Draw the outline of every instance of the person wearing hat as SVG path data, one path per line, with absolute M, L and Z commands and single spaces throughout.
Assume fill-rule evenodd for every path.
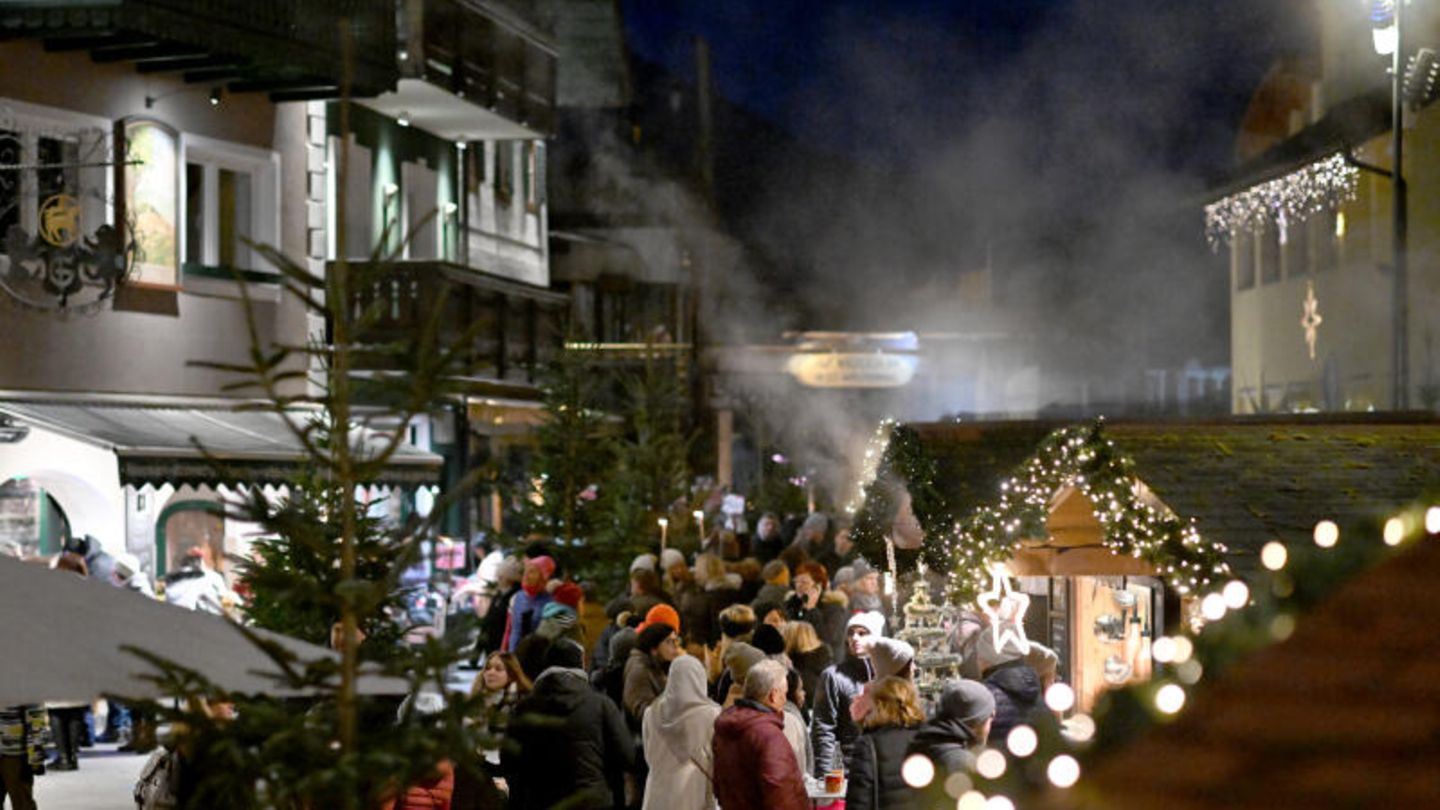
M 878 683 L 886 678 L 897 677 L 909 680 L 913 679 L 913 664 L 915 653 L 913 646 L 902 640 L 880 637 L 868 638 L 872 679 L 852 702 L 850 708 L 852 718 L 863 727 L 866 716 L 873 707 L 871 693 Z
M 869 655 L 868 638 L 879 636 L 884 627 L 884 617 L 876 611 L 852 614 L 846 626 L 846 655 L 840 662 L 826 669 L 822 674 L 813 702 L 811 733 L 814 752 L 814 775 L 820 779 L 831 770 L 844 768 L 859 734 L 859 727 L 851 716 L 850 705 L 873 676 Z
M 929 786 L 923 788 L 923 808 L 954 802 L 953 797 L 946 798 L 943 788 L 949 775 L 957 773 L 967 774 L 974 769 L 976 751 L 984 747 L 988 739 L 996 707 L 992 692 L 982 683 L 967 679 L 955 679 L 945 684 L 932 719 L 920 727 L 910 744 L 908 754 L 920 754 L 929 758 L 934 765 L 935 775 Z
M 481 621 L 480 630 L 471 659 L 471 665 L 478 667 L 480 658 L 491 652 L 502 649 L 511 604 L 514 597 L 521 589 L 524 567 L 519 557 L 504 557 L 495 568 L 494 594 L 487 610 Z
M 502 747 L 501 766 L 510 790 L 509 807 L 519 810 L 543 810 L 559 805 L 590 808 L 612 808 L 620 776 L 632 767 L 636 747 L 619 708 L 602 694 L 592 689 L 584 672 L 584 649 L 571 639 L 561 639 L 548 648 L 544 667 L 530 694 L 516 704 L 506 735 L 511 744 Z
M 858 611 L 873 611 L 884 612 L 883 601 L 880 595 L 881 588 L 880 573 L 861 556 L 853 562 L 850 567 L 853 573 L 853 580 L 846 591 L 850 601 L 850 609 Z
M 729 706 L 739 697 L 750 668 L 766 658 L 766 654 L 756 647 L 746 642 L 735 642 L 728 646 L 724 656 L 724 667 L 715 685 L 717 702 L 724 706 Z
M 543 618 L 543 609 L 554 599 L 545 586 L 557 567 L 552 559 L 546 555 L 529 559 L 525 562 L 520 591 L 514 595 L 511 601 L 508 620 L 501 649 L 510 652 L 516 652 L 521 640 L 537 630 Z
M 634 648 L 625 662 L 622 704 L 631 733 L 637 737 L 642 733 L 644 716 L 651 705 L 664 692 L 671 663 L 684 653 L 678 628 L 678 618 L 672 625 L 664 611 L 674 614 L 674 609 L 662 605 L 652 609 L 651 614 L 658 614 L 640 625 Z M 642 756 L 635 762 L 631 795 L 639 795 L 648 779 L 648 767 Z

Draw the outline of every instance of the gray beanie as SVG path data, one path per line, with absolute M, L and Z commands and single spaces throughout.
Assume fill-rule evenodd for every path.
M 989 688 L 977 681 L 966 679 L 958 679 L 946 683 L 940 698 L 935 719 L 954 719 L 968 726 L 993 716 L 996 710 L 995 698 Z
M 729 671 L 734 684 L 742 685 L 751 667 L 766 658 L 765 653 L 750 644 L 743 642 L 735 642 L 729 646 L 724 657 L 725 665 Z
M 870 648 L 870 658 L 874 672 L 874 679 L 878 681 L 883 678 L 895 675 L 914 659 L 915 653 L 914 648 L 906 642 L 896 639 L 881 637 L 874 640 Z

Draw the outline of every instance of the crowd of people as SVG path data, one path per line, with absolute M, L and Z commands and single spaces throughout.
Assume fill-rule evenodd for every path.
M 748 810 L 822 807 L 843 797 L 847 809 L 954 807 L 958 774 L 969 774 L 977 748 L 1020 723 L 1056 725 L 1041 699 L 1044 684 L 1055 676 L 1055 654 L 1038 645 L 988 644 L 978 616 L 955 626 L 952 647 L 966 656 L 968 678 L 954 678 L 925 700 L 916 686 L 916 650 L 896 636 L 899 619 L 881 594 L 881 576 L 821 514 L 814 514 L 786 538 L 774 516 L 764 516 L 742 557 L 735 544 L 714 544 L 692 557 L 672 548 L 633 559 L 626 592 L 601 603 L 592 587 L 573 582 L 543 545 L 494 562 L 494 584 L 484 594 L 474 690 L 485 698 L 488 761 L 512 808 L 586 807 Z M 933 765 L 933 777 L 918 785 L 902 779 L 902 764 L 919 753 Z

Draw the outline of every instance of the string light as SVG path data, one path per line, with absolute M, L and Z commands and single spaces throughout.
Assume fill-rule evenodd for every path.
M 978 773 L 987 779 L 994 780 L 1000 778 L 1005 773 L 1007 766 L 1006 758 L 999 750 L 987 748 L 979 754 L 976 760 L 975 768 Z
M 1186 696 L 1184 689 L 1177 684 L 1171 683 L 1163 686 L 1156 692 L 1155 699 L 1156 708 L 1163 713 L 1170 715 L 1178 713 L 1184 707 Z
M 1287 224 L 1303 222 L 1310 216 L 1326 210 L 1334 210 L 1344 203 L 1355 199 L 1358 186 L 1359 170 L 1347 162 L 1343 154 L 1337 153 L 1281 177 L 1250 187 L 1204 207 L 1206 237 L 1214 248 L 1226 243 L 1240 233 L 1258 233 Z
M 1033 728 L 1024 724 L 1014 727 L 1006 738 L 1006 745 L 1011 753 L 1018 757 L 1026 757 L 1034 753 L 1038 747 L 1038 736 Z
M 1286 547 L 1278 541 L 1271 541 L 1262 548 L 1261 555 L 1262 566 L 1271 571 L 1278 571 L 1284 568 L 1287 562 L 1288 554 Z
M 933 761 L 926 755 L 919 753 L 915 753 L 906 758 L 902 763 L 901 774 L 903 781 L 912 788 L 922 788 L 928 786 L 933 781 L 935 774 L 935 767 Z
M 1398 517 L 1394 517 L 1387 520 L 1383 528 L 1383 540 L 1387 546 L 1397 546 L 1403 541 L 1405 533 L 1404 521 Z
M 1080 776 L 1080 765 L 1074 757 L 1067 754 L 1062 754 L 1051 760 L 1047 767 L 1047 777 L 1054 786 L 1063 789 L 1072 787 L 1078 780 Z
M 1051 710 L 1062 713 L 1067 711 L 1073 707 L 1075 702 L 1075 694 L 1073 688 L 1062 682 L 1056 682 L 1045 691 L 1045 703 Z

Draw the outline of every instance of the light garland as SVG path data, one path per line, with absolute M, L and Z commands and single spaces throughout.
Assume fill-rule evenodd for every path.
M 1337 208 L 1340 204 L 1355 199 L 1360 171 L 1347 161 L 1345 155 L 1337 153 L 1283 176 L 1251 187 L 1205 206 L 1206 236 L 1213 249 L 1228 242 L 1240 232 L 1255 233 L 1273 227 L 1302 222 L 1313 214 Z
M 898 422 L 895 418 L 887 416 L 881 419 L 867 443 L 862 462 L 860 474 L 851 497 L 844 508 L 847 514 L 853 517 L 866 500 L 867 484 L 875 479 L 882 459 L 885 455 L 891 440 L 892 433 Z
M 969 602 L 988 585 L 990 566 L 1012 557 L 1023 539 L 1045 536 L 1049 502 L 1062 487 L 1075 486 L 1092 502 L 1103 533 L 1102 544 L 1112 552 L 1145 561 L 1181 594 L 1195 593 L 1230 573 L 1223 544 L 1203 540 L 1194 524 L 1158 510 L 1140 498 L 1133 466 L 1102 433 L 1099 420 L 1094 425 L 1063 428 L 1052 433 L 1016 474 L 1001 483 L 999 503 L 983 507 L 955 526 L 950 534 L 937 540 L 952 564 L 951 595 L 959 602 Z

